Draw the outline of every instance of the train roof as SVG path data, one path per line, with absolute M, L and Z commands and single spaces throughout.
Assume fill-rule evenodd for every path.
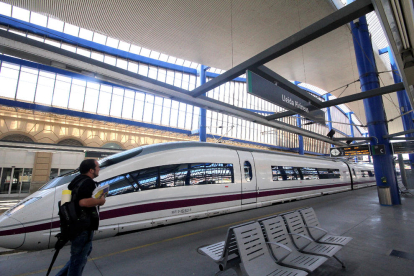
M 147 145 L 132 149 L 119 153 L 109 156 L 101 161 L 101 167 L 114 164 L 131 158 L 136 156 L 169 150 L 175 149 L 195 147 L 206 148 L 206 147 L 215 148 L 227 149 L 252 152 L 257 152 L 269 154 L 281 155 L 297 157 L 300 155 L 295 154 L 280 152 L 273 151 L 242 147 L 224 144 L 201 142 L 186 141 L 184 142 L 172 142 Z M 323 160 L 329 160 L 335 162 L 343 162 L 343 160 L 337 160 L 324 157 L 308 156 L 299 156 L 302 158 L 314 159 Z

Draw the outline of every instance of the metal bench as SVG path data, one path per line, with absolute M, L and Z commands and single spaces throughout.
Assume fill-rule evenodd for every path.
M 223 271 L 230 269 L 235 270 L 238 275 L 242 275 L 241 273 L 239 264 L 241 262 L 238 249 L 233 230 L 236 228 L 254 223 L 254 221 L 242 224 L 230 227 L 227 232 L 226 240 L 214 244 L 199 248 L 198 250 L 210 258 L 219 265 L 219 271 L 216 275 Z
M 319 243 L 310 238 L 308 234 L 302 218 L 298 210 L 297 211 L 282 215 L 288 227 L 289 233 L 292 237 L 294 243 L 300 252 L 306 253 L 328 257 L 333 257 L 345 268 L 344 263 L 339 260 L 335 255 L 338 251 L 342 249 L 341 245 L 325 244 Z
M 251 276 L 261 276 L 265 275 L 274 276 L 306 276 L 308 273 L 304 271 L 278 265 L 273 259 L 266 244 L 260 224 L 256 222 L 233 229 L 239 252 L 241 261 L 241 267 L 243 274 Z
M 320 227 L 320 224 L 315 213 L 313 208 L 312 207 L 299 210 L 305 223 L 305 225 L 311 238 L 315 240 L 316 242 L 323 243 L 339 245 L 345 245 L 353 239 L 350 237 L 340 236 L 336 236 L 328 234 L 328 231 Z
M 273 255 L 279 264 L 294 268 L 301 269 L 310 272 L 314 271 L 316 269 L 326 261 L 328 260 L 326 257 L 302 253 L 297 250 L 290 237 L 283 219 L 281 216 L 277 216 L 259 220 L 259 222 L 263 227 L 264 233 L 273 254 Z

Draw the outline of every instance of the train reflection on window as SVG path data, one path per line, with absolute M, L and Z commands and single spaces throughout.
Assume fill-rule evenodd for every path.
M 252 168 L 250 162 L 246 161 L 244 163 L 244 174 L 246 182 L 250 182 L 252 179 Z
M 360 175 L 360 177 L 373 177 L 375 176 L 373 171 L 367 170 L 361 170 Z
M 339 169 L 328 169 L 320 168 L 300 167 L 278 166 L 271 166 L 272 172 L 272 177 L 273 181 L 301 180 L 307 180 L 328 179 L 332 179 L 341 177 Z
M 170 165 L 144 169 L 128 173 L 129 174 L 122 175 L 100 182 L 99 185 L 109 184 L 110 188 L 108 196 L 111 196 L 152 189 L 172 187 L 189 185 L 220 184 L 234 183 L 233 164 L 213 163 L 199 163 L 195 164 L 184 164 Z

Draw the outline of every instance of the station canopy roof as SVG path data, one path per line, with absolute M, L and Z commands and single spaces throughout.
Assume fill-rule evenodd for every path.
M 333 2 L 340 1 L 318 0 L 295 1 L 289 0 L 268 0 L 254 1 L 250 0 L 202 1 L 176 0 L 169 1 L 159 0 L 124 1 L 110 0 L 101 1 L 57 0 L 52 1 L 38 0 L 0 0 L 7 3 L 38 13 L 51 16 L 65 22 L 165 54 L 219 69 L 228 70 L 255 55 L 337 10 Z M 347 24 L 266 64 L 271 69 L 287 79 L 311 84 L 328 92 L 334 90 L 333 95 L 339 97 L 361 92 L 359 82 L 351 83 L 348 88 L 336 89 L 353 82 L 359 78 L 351 32 Z M 383 96 L 384 106 L 388 119 L 397 117 L 399 113 L 396 92 Z M 366 122 L 363 101 L 362 100 L 346 104 L 364 125 Z M 403 131 L 401 118 L 389 123 L 389 133 Z M 378 55 L 378 49 L 374 49 L 378 71 L 387 71 L 389 67 Z M 390 73 L 382 73 L 381 78 L 381 86 L 386 86 L 394 83 Z

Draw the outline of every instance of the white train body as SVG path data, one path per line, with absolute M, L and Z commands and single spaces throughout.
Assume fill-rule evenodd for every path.
M 118 234 L 157 226 L 233 212 L 270 205 L 274 203 L 316 196 L 352 189 L 352 181 L 356 181 L 354 188 L 376 184 L 372 165 L 348 165 L 344 162 L 324 159 L 215 144 L 191 142 L 161 144 L 146 146 L 118 154 L 102 162 L 100 175 L 94 180 L 101 184 L 109 183 L 111 187 L 110 194 L 105 205 L 100 208 L 100 227 L 95 233 L 95 239 L 110 237 Z M 0 216 L 0 247 L 27 250 L 39 250 L 53 247 L 56 240 L 55 235 L 60 231 L 57 204 L 72 177 L 64 176 L 52 181 Z M 122 156 L 135 155 L 122 161 Z M 60 181 L 62 185 L 52 187 Z M 353 169 L 356 176 L 350 174 Z

